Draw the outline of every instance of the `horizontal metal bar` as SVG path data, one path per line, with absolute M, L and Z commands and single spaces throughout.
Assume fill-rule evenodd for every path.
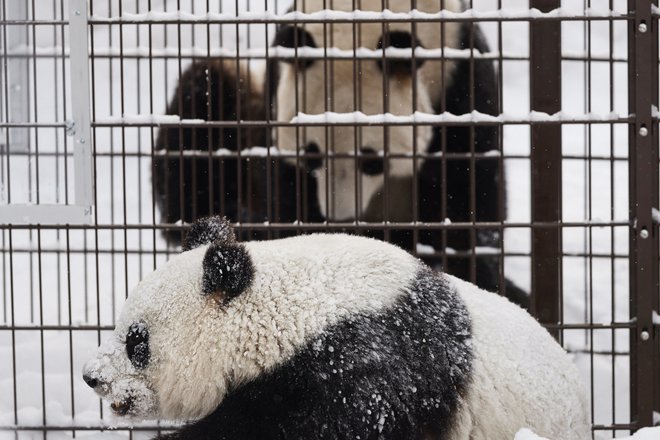
M 118 248 L 110 249 L 96 248 L 92 250 L 83 248 L 69 248 L 71 249 L 48 247 L 43 247 L 40 249 L 23 248 L 14 246 L 12 249 L 0 247 L 0 253 L 29 254 L 37 253 L 46 254 L 88 254 L 91 252 L 100 254 L 119 255 L 171 255 L 179 251 L 171 249 L 126 249 Z M 487 252 L 481 253 L 477 249 L 476 252 L 464 251 L 455 251 L 445 253 L 441 252 L 417 252 L 417 255 L 424 257 L 433 257 L 462 258 L 474 256 L 486 258 L 492 256 L 519 257 L 530 257 L 532 253 L 524 252 L 511 252 L 509 251 L 493 253 Z M 602 253 L 570 252 L 559 253 L 560 257 L 577 258 L 614 259 L 628 259 L 629 255 L 616 253 L 612 254 Z
M 10 425 L 0 426 L 0 431 L 83 431 L 165 431 L 174 430 L 180 427 L 179 425 L 148 425 L 126 426 L 102 425 L 97 426 L 87 425 L 73 425 L 69 426 L 63 425 L 42 425 L 38 426 L 22 425 L 18 425 L 14 426 Z
M 505 120 L 480 120 L 468 121 L 464 120 L 410 121 L 353 121 L 349 122 L 339 121 L 309 121 L 295 122 L 273 121 L 187 121 L 183 120 L 179 122 L 135 121 L 128 119 L 113 121 L 98 120 L 92 123 L 92 127 L 96 128 L 147 127 L 190 128 L 222 128 L 231 127 L 254 128 L 283 127 L 356 127 L 375 126 L 379 127 L 402 126 L 495 126 L 518 125 L 578 125 L 628 124 L 632 122 L 632 118 L 626 117 L 598 120 L 584 118 L 578 118 L 567 120 L 533 120 L 525 118 Z
M 501 154 L 495 155 L 491 153 L 458 153 L 448 152 L 443 154 L 433 153 L 418 153 L 414 155 L 409 153 L 395 153 L 387 152 L 385 157 L 392 158 L 405 158 L 410 159 L 417 158 L 438 159 L 442 158 L 450 160 L 459 159 L 469 159 L 473 157 L 477 160 L 486 159 L 504 159 L 527 160 L 532 157 L 528 154 Z M 152 154 L 158 157 L 170 157 L 178 159 L 181 155 L 178 150 L 163 151 L 159 150 L 154 153 L 150 152 L 123 152 L 101 151 L 95 151 L 95 157 L 110 158 L 151 158 Z M 561 156 L 564 160 L 587 161 L 604 161 L 627 162 L 629 158 L 622 156 L 615 156 L 595 155 L 589 156 L 574 154 L 565 154 Z M 183 150 L 183 157 L 209 158 L 209 150 Z M 225 150 L 221 153 L 217 150 L 210 153 L 212 158 L 239 158 L 239 153 Z M 66 154 L 62 152 L 46 151 L 39 151 L 40 157 L 72 157 L 71 153 Z M 240 158 L 266 158 L 266 154 L 256 153 L 243 149 L 240 153 Z M 275 161 L 298 157 L 294 154 L 286 154 L 279 152 L 275 154 L 271 153 L 270 160 Z M 330 157 L 348 157 L 355 158 L 355 155 L 335 153 L 330 153 Z M 315 154 L 305 153 L 304 157 L 313 158 L 319 156 L 326 158 L 325 154 Z M 12 153 L 12 156 L 26 156 L 35 155 L 32 153 Z M 1 146 L 0 151 L 3 151 Z
M 64 25 L 68 25 L 70 21 L 66 20 L 52 19 L 30 20 L 32 19 L 18 20 L 13 19 L 9 20 L 0 20 L 0 26 L 24 26 L 47 25 L 57 26 Z
M 457 251 L 455 250 L 451 252 L 436 252 L 430 253 L 422 252 L 418 252 L 417 255 L 425 258 L 432 257 L 462 258 L 466 258 L 474 256 L 478 258 L 486 258 L 490 256 L 521 257 L 531 257 L 532 253 L 530 252 L 491 252 L 493 253 L 487 252 L 480 253 L 478 249 L 476 252 L 466 251 Z M 558 257 L 577 258 L 611 259 L 625 259 L 629 258 L 629 255 L 623 254 L 605 254 L 578 252 L 566 252 L 564 253 L 558 253 Z M 151 252 L 144 252 L 147 254 L 151 254 Z M 16 253 L 16 248 L 12 250 Z M 37 252 L 33 250 L 29 252 Z M 80 252 L 84 252 L 82 249 Z
M 110 425 L 90 426 L 73 425 L 69 426 L 53 425 L 31 426 L 27 425 L 5 425 L 0 427 L 0 431 L 89 431 L 166 431 L 178 429 L 181 426 L 175 425 L 162 425 L 140 426 L 114 426 Z M 617 424 L 603 425 L 599 424 L 591 426 L 593 430 L 630 430 L 638 428 L 635 424 Z
M 277 59 L 269 52 L 267 57 L 265 49 L 255 50 L 245 50 L 238 52 L 215 48 L 211 50 L 200 48 L 128 48 L 91 48 L 90 59 L 114 59 L 119 58 L 135 60 L 146 60 L 150 59 L 167 60 L 197 60 L 221 58 L 228 58 L 244 60 L 256 60 Z M 69 50 L 62 52 L 61 48 L 54 47 L 52 48 L 39 48 L 35 51 L 31 50 L 22 52 L 10 52 L 2 57 L 9 59 L 23 58 L 36 59 L 69 59 Z M 584 54 L 573 53 L 562 55 L 561 60 L 566 61 L 618 63 L 628 63 L 627 58 L 619 56 L 613 57 L 606 54 Z M 529 56 L 525 54 L 501 54 L 494 52 L 480 53 L 475 59 L 481 59 L 511 61 L 529 61 Z M 292 57 L 296 59 L 342 60 L 346 56 L 337 56 L 332 53 L 325 55 Z M 465 56 L 457 56 L 448 54 L 441 56 L 426 56 L 422 57 L 416 56 L 416 59 L 436 60 L 459 59 L 465 59 Z M 373 57 L 364 57 L 359 54 L 355 54 L 349 58 L 352 60 L 373 59 Z
M 427 229 L 431 230 L 475 229 L 563 228 L 597 228 L 631 226 L 631 220 L 614 220 L 616 221 L 554 222 L 482 222 L 476 223 L 466 222 L 444 223 L 404 222 L 370 223 L 365 222 L 353 223 L 336 223 L 332 222 L 312 223 L 307 224 L 302 222 L 290 223 L 237 223 L 232 226 L 239 230 L 286 230 L 319 231 L 327 230 L 340 231 L 389 230 L 397 229 L 420 230 Z M 158 224 L 124 224 L 66 225 L 67 229 L 76 230 L 80 229 L 91 230 L 187 230 L 191 226 L 171 223 L 162 223 Z M 18 224 L 14 225 L 4 225 L 0 223 L 0 230 L 5 229 L 27 230 L 32 229 L 65 229 L 62 225 L 44 223 L 37 225 Z
M 630 351 L 618 351 L 598 350 L 580 349 L 566 348 L 565 346 L 565 350 L 570 353 L 589 355 L 593 354 L 595 355 L 621 357 L 630 356 Z
M 630 329 L 637 328 L 637 324 L 634 322 L 616 322 L 612 323 L 549 323 L 543 323 L 542 326 L 548 329 L 575 330 L 601 330 L 624 329 Z
M 32 228 L 36 224 L 65 225 L 69 224 L 86 225 L 90 225 L 92 221 L 92 208 L 73 205 L 68 205 L 44 204 L 38 205 L 16 204 L 0 205 L 0 225 L 25 225 Z
M 530 155 L 517 154 L 511 155 L 501 154 L 497 151 L 492 151 L 481 153 L 437 152 L 431 153 L 397 153 L 387 152 L 377 158 L 384 159 L 426 159 L 431 160 L 436 159 L 459 160 L 474 159 L 480 161 L 507 159 L 531 159 Z M 266 147 L 252 147 L 263 149 L 263 151 L 243 150 L 239 152 L 224 149 L 215 151 L 186 149 L 182 150 L 159 150 L 153 153 L 156 158 L 168 157 L 174 159 L 184 158 L 219 159 L 240 158 L 267 159 Z M 362 154 L 329 152 L 325 153 L 303 153 L 302 148 L 299 156 L 293 152 L 285 152 L 272 146 L 270 157 L 271 161 L 295 159 L 305 160 L 314 159 L 348 159 L 373 158 L 373 156 Z M 571 155 L 561 155 L 562 159 L 570 160 L 591 161 L 628 161 L 627 157 L 622 157 Z M 107 153 L 96 152 L 96 157 L 139 157 L 152 158 L 152 152 L 117 153 L 115 152 Z
M 555 10 L 544 14 L 537 11 L 527 10 L 512 14 L 506 14 L 496 11 L 491 13 L 481 12 L 476 16 L 471 10 L 462 12 L 453 12 L 443 11 L 436 13 L 400 13 L 384 12 L 380 14 L 358 11 L 335 13 L 331 19 L 322 13 L 306 13 L 296 12 L 279 15 L 270 13 L 243 14 L 239 15 L 216 13 L 200 14 L 196 15 L 182 11 L 171 11 L 159 14 L 160 18 L 153 18 L 149 13 L 143 14 L 124 14 L 123 16 L 107 17 L 91 16 L 89 23 L 95 25 L 138 24 L 149 25 L 164 24 L 303 24 L 326 23 L 338 24 L 365 23 L 385 24 L 398 23 L 437 23 L 460 22 L 476 23 L 483 22 L 511 22 L 572 21 L 588 22 L 597 21 L 622 21 L 633 20 L 632 16 L 610 10 L 608 14 L 579 15 L 557 14 Z
M 110 331 L 114 330 L 114 326 L 106 325 L 101 326 L 89 325 L 45 325 L 41 326 L 35 325 L 0 325 L 0 331 Z M 601 330 L 624 329 L 630 329 L 637 328 L 636 322 L 615 322 L 613 323 L 554 323 L 542 324 L 544 328 L 552 329 L 575 330 Z
M 633 430 L 638 428 L 637 424 L 632 423 L 630 424 L 621 424 L 599 425 L 601 424 L 592 425 L 592 430 Z
M 0 331 L 112 331 L 115 327 L 111 325 L 105 325 L 101 326 L 93 325 L 43 325 L 39 326 L 35 325 L 0 325 Z
M 0 122 L 0 128 L 66 128 L 66 123 L 62 122 Z
M 180 11 L 172 11 L 160 14 L 167 18 L 149 18 L 148 14 L 126 14 L 121 17 L 106 17 L 92 16 L 88 22 L 93 25 L 110 25 L 131 24 L 146 25 L 163 24 L 257 24 L 326 23 L 330 22 L 335 24 L 346 23 L 406 23 L 479 22 L 572 21 L 590 22 L 595 21 L 611 21 L 634 20 L 632 16 L 614 11 L 604 14 L 582 15 L 571 15 L 555 14 L 551 12 L 543 14 L 529 10 L 513 14 L 504 14 L 497 11 L 489 14 L 483 12 L 475 15 L 469 11 L 454 13 L 425 14 L 419 17 L 404 13 L 397 13 L 375 17 L 371 14 L 360 14 L 359 11 L 346 13 L 344 17 L 331 19 L 321 14 L 307 14 L 299 13 L 279 15 L 251 14 L 240 16 L 229 14 L 212 14 L 216 16 L 209 19 L 210 14 L 196 15 Z M 46 25 L 68 25 L 70 21 L 57 19 L 39 20 L 0 20 L 0 25 L 7 26 Z

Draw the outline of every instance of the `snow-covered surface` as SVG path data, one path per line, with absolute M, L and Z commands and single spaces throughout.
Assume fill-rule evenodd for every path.
M 85 326 L 100 324 L 104 329 L 111 328 L 128 290 L 154 267 L 162 265 L 170 253 L 159 234 L 146 229 L 88 231 L 13 231 L 11 235 L 13 254 L 5 251 L 0 254 L 0 279 L 3 285 L 0 307 L 0 325 L 25 326 L 71 324 L 73 331 L 0 330 L 0 426 L 108 426 L 115 423 L 80 377 L 83 362 L 90 357 L 109 330 L 77 330 Z M 570 323 L 628 321 L 628 228 L 574 228 L 563 229 L 563 265 L 564 321 Z M 131 156 L 138 152 L 148 155 L 157 129 L 133 127 L 123 129 L 109 127 L 96 129 L 98 222 L 102 224 L 152 224 L 149 158 Z M 178 60 L 124 60 L 122 76 L 119 59 L 97 58 L 94 63 L 94 121 L 113 123 L 176 123 L 172 117 L 162 117 L 167 99 L 176 84 L 179 67 Z M 594 422 L 598 424 L 629 423 L 629 378 L 628 331 L 624 330 L 564 331 L 564 345 L 569 348 L 587 386 L 593 381 Z M 627 165 L 626 161 L 564 159 L 562 220 L 577 222 L 628 218 Z M 615 63 L 610 73 L 610 63 L 592 63 L 588 71 L 580 61 L 563 61 L 563 107 L 561 115 L 535 115 L 540 119 L 577 117 L 579 121 L 603 122 L 628 116 L 626 63 Z M 209 26 L 211 47 L 206 47 L 206 25 L 123 26 L 124 53 L 140 56 L 149 45 L 149 28 L 154 53 L 178 53 L 179 34 L 183 54 L 208 53 L 217 50 L 236 51 L 236 26 Z M 507 175 L 508 221 L 530 222 L 530 160 L 506 157 L 530 155 L 529 126 L 523 123 L 504 126 L 504 152 Z M 580 20 L 562 23 L 564 54 L 572 56 L 589 53 L 623 59 L 627 56 L 626 21 L 618 20 L 608 21 L 591 22 L 589 34 Z M 628 124 L 568 124 L 563 127 L 564 155 L 626 158 L 628 153 Z M 506 60 L 501 63 L 503 86 L 503 117 L 508 122 L 530 121 L 528 61 Z M 34 111 L 40 121 L 64 120 L 63 103 L 70 112 L 69 94 L 61 89 L 61 64 L 46 57 L 38 60 L 36 69 L 47 74 L 38 77 L 39 105 Z M 505 258 L 505 273 L 526 289 L 530 287 L 530 229 L 514 228 L 505 230 L 505 251 L 515 255 Z M 72 163 L 45 158 L 40 161 L 41 201 L 55 203 L 72 196 L 73 180 Z M 483 23 L 492 51 L 523 57 L 529 56 L 529 22 L 508 21 L 501 25 L 502 45 L 497 47 L 499 29 L 496 23 Z M 529 18 L 537 13 L 527 11 L 527 0 L 506 0 L 506 11 L 497 12 L 497 0 L 474 0 L 474 11 L 481 11 L 479 17 Z M 12 163 L 15 201 L 35 201 L 37 192 L 19 179 L 35 166 L 25 158 L 15 158 Z M 250 55 L 248 50 L 263 51 L 266 39 L 264 25 L 239 24 L 240 53 Z M 590 1 L 592 9 L 585 13 L 585 2 L 572 0 L 562 2 L 562 16 L 609 16 L 609 1 Z M 94 50 L 106 55 L 118 53 L 107 49 L 119 47 L 119 27 L 94 25 Z M 62 37 L 49 26 L 36 26 L 37 52 L 61 54 Z M 62 129 L 39 129 L 39 145 L 42 152 L 62 151 L 67 140 Z M 95 18 L 118 17 L 119 1 L 93 2 Z M 206 0 L 181 1 L 187 15 L 205 17 Z M 164 14 L 177 14 L 174 0 L 153 1 L 157 13 L 150 18 L 161 20 Z M 146 2 L 123 0 L 124 18 L 135 21 L 129 14 L 145 14 Z M 37 19 L 52 19 L 52 2 L 42 0 L 50 7 L 37 10 Z M 264 2 L 239 2 L 242 9 L 249 8 L 259 15 Z M 613 1 L 614 14 L 626 13 L 626 1 Z M 40 431 L 22 431 L 18 438 L 43 438 Z M 71 432 L 48 432 L 48 439 L 71 438 Z M 234 1 L 224 1 L 224 15 L 234 16 Z M 9 249 L 9 232 L 0 234 L 2 249 Z M 105 433 L 104 438 L 127 438 L 124 432 Z M 614 350 L 621 355 L 588 354 L 592 348 L 598 352 Z M 78 431 L 76 437 L 94 438 L 96 434 Z M 12 432 L 0 431 L 0 438 L 15 438 Z M 282 16 L 288 2 L 280 1 L 278 13 Z M 213 11 L 220 11 L 219 0 L 210 1 Z M 589 251 L 603 256 L 591 259 L 582 256 Z M 61 185 L 44 185 L 58 176 Z M 456 116 L 469 122 L 479 115 Z M 139 431 L 134 438 L 145 438 L 151 434 Z M 252 150 L 255 155 L 266 154 L 266 148 Z M 273 38 L 274 25 L 268 26 L 268 37 Z M 24 252 L 39 247 L 43 254 Z M 65 178 L 69 183 L 69 192 L 63 191 Z M 463 18 L 475 16 L 475 12 L 465 12 Z M 613 83 L 613 100 L 608 94 Z

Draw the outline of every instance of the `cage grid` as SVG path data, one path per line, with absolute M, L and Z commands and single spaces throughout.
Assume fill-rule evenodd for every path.
M 469 0 L 464 12 L 451 12 L 438 0 L 438 14 L 359 12 L 361 0 L 350 1 L 356 13 L 288 13 L 291 1 L 167 0 L 32 0 L 24 2 L 0 1 L 0 219 L 20 205 L 49 207 L 36 216 L 23 212 L 0 224 L 2 298 L 0 309 L 0 405 L 0 435 L 15 438 L 71 438 L 113 427 L 140 439 L 171 426 L 168 421 L 116 426 L 107 409 L 79 378 L 82 364 L 112 328 L 123 300 L 140 279 L 179 250 L 164 238 L 185 234 L 187 222 L 166 221 L 159 210 L 151 165 L 167 157 L 208 171 L 192 188 L 179 187 L 178 207 L 191 206 L 193 216 L 204 214 L 203 205 L 192 195 L 199 184 L 226 195 L 209 202 L 211 212 L 231 215 L 245 238 L 275 238 L 282 235 L 324 231 L 378 234 L 391 241 L 403 230 L 412 237 L 411 252 L 444 268 L 467 261 L 467 278 L 476 281 L 478 261 L 496 260 L 500 294 L 509 278 L 530 294 L 530 311 L 572 354 L 588 389 L 594 437 L 621 436 L 655 422 L 660 408 L 660 387 L 657 382 L 658 222 L 658 10 L 655 2 L 635 0 Z M 302 171 L 296 171 L 293 186 L 265 185 L 261 194 L 251 178 L 264 172 L 268 183 L 286 160 L 302 168 L 309 160 L 350 161 L 357 170 L 362 156 L 357 147 L 363 132 L 382 129 L 384 169 L 406 162 L 414 175 L 418 161 L 436 162 L 441 169 L 458 160 L 469 164 L 469 216 L 460 220 L 448 218 L 446 192 L 437 191 L 443 213 L 439 221 L 419 219 L 418 183 L 408 188 L 412 215 L 399 220 L 389 206 L 390 195 L 403 188 L 395 178 L 384 177 L 382 206 L 376 217 L 362 218 L 360 203 L 365 187 L 356 172 L 352 189 L 355 218 L 351 221 L 314 217 L 308 196 L 312 191 Z M 497 73 L 497 113 L 396 112 L 396 104 L 382 98 L 382 112 L 361 113 L 368 85 L 360 80 L 360 65 L 408 57 L 415 63 L 438 62 L 443 72 L 451 60 L 467 60 L 472 69 L 466 80 L 475 91 L 474 65 L 491 62 Z M 239 119 L 221 113 L 214 118 L 194 118 L 165 113 L 189 67 L 196 63 L 210 69 L 219 59 L 255 74 L 274 68 L 269 61 L 294 63 L 301 85 L 295 89 L 295 119 L 282 120 L 269 116 Z M 386 50 L 358 45 L 363 26 L 468 24 L 472 42 L 478 25 L 490 46 L 486 53 L 450 47 Z M 340 24 L 351 27 L 353 48 L 334 48 L 331 32 L 317 48 L 272 47 L 279 25 L 322 25 L 324 31 Z M 507 217 L 477 220 L 475 168 L 494 161 L 505 172 L 495 196 Z M 235 130 L 237 151 L 216 145 L 160 151 L 157 147 L 160 132 L 202 130 L 210 139 Z M 427 153 L 415 135 L 423 130 L 467 127 L 471 145 L 466 152 L 449 152 Z M 311 130 L 321 130 L 328 146 L 341 130 L 352 130 L 355 152 L 304 151 L 305 138 Z M 312 60 L 322 64 L 323 111 L 307 113 L 309 90 L 300 64 Z M 352 63 L 351 96 L 347 108 L 335 97 L 339 63 Z M 389 152 L 388 135 L 399 126 L 413 132 L 411 152 Z M 501 151 L 475 151 L 475 132 L 484 127 L 495 128 Z M 88 165 L 93 210 L 68 211 L 80 202 L 76 191 Z M 249 208 L 265 199 L 265 222 L 228 209 L 237 197 Z M 278 202 L 288 192 L 293 194 L 295 221 L 283 220 Z M 213 177 L 236 170 L 236 193 L 229 194 Z M 278 132 L 293 129 L 297 145 L 289 151 L 278 143 Z M 468 246 L 454 249 L 449 244 L 453 233 L 467 232 Z M 385 75 L 377 94 L 390 95 L 396 77 Z M 489 247 L 477 242 L 485 230 L 502 238 Z M 84 109 L 89 112 L 90 140 L 80 145 L 80 130 L 85 128 Z M 77 62 L 72 39 L 89 50 Z M 417 83 L 412 81 L 412 110 L 419 110 Z M 438 234 L 442 246 L 428 246 L 423 237 Z M 81 37 L 72 26 L 80 18 L 89 35 Z M 277 108 L 277 99 L 266 92 L 265 106 Z M 329 213 L 333 196 L 327 190 L 323 201 Z M 76 161 L 76 147 L 90 155 Z M 322 6 L 332 10 L 335 0 L 325 0 Z M 80 72 L 89 74 L 88 89 Z M 382 0 L 384 10 L 393 2 Z

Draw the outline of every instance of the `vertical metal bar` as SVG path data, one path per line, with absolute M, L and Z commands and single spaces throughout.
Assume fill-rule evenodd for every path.
M 7 98 L 9 103 L 9 109 L 7 117 L 9 122 L 29 122 L 29 57 L 24 57 L 6 58 L 8 66 L 7 74 L 8 90 Z M 7 48 L 9 52 L 27 52 L 29 45 L 29 26 L 7 26 Z M 9 140 L 8 150 L 12 152 L 28 152 L 28 130 L 24 128 L 8 128 Z M 28 20 L 28 1 L 9 1 L 6 13 L 6 20 Z
M 71 76 L 71 82 L 76 87 L 71 87 L 72 97 L 72 115 L 75 126 L 74 155 L 75 177 L 75 203 L 80 206 L 89 207 L 93 206 L 92 151 L 92 142 L 90 126 L 91 119 L 90 112 L 90 94 L 88 36 L 88 11 L 87 0 L 69 0 L 69 35 Z M 87 216 L 91 216 L 91 208 L 85 211 Z
M 0 202 L 4 202 L 4 168 L 3 164 L 4 160 L 4 152 L 6 141 L 5 143 L 6 132 L 6 128 L 0 128 Z M 7 81 L 4 74 L 6 69 L 0 69 L 0 122 L 6 122 L 9 120 L 5 118 L 5 106 L 8 100 L 5 99 L 5 91 Z M 5 36 L 7 33 L 7 26 L 5 25 L 0 33 L 0 52 L 3 57 L 7 57 L 5 40 Z M 0 20 L 5 21 L 5 4 L 4 0 L 0 4 Z
M 628 36 L 629 52 L 629 112 L 634 115 L 634 123 L 629 127 L 630 225 L 630 284 L 631 316 L 637 324 L 630 336 L 631 352 L 631 414 L 634 425 L 639 428 L 653 425 L 654 398 L 657 374 L 656 361 L 656 335 L 653 329 L 653 311 L 658 305 L 658 229 L 653 227 L 652 210 L 658 207 L 658 126 L 652 121 L 653 106 L 658 106 L 658 21 L 652 17 L 652 5 L 658 1 L 642 0 L 628 0 L 629 15 L 635 19 L 629 22 Z
M 540 125 L 531 126 L 532 206 L 532 222 L 561 222 L 561 190 L 562 174 L 561 151 L 561 125 Z M 561 110 L 561 23 L 557 21 L 531 21 L 530 26 L 530 68 L 531 104 L 532 110 L 550 113 L 554 113 Z M 531 311 L 541 323 L 554 324 L 560 322 L 560 300 L 561 272 L 560 268 L 561 250 L 561 237 L 559 228 L 532 229 L 532 284 Z M 560 0 L 530 0 L 530 7 L 546 12 L 562 6 Z M 558 330 L 551 330 L 552 335 L 557 338 L 559 334 Z

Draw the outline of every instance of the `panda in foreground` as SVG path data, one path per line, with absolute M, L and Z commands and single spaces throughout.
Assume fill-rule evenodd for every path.
M 327 233 L 271 241 L 238 243 L 229 222 L 214 216 L 195 223 L 185 241 L 184 252 L 142 280 L 126 300 L 114 334 L 84 366 L 83 380 L 110 403 L 116 415 L 139 418 L 162 418 L 189 422 L 163 439 L 511 439 L 520 428 L 527 427 L 548 439 L 590 439 L 586 405 L 577 371 L 565 352 L 531 316 L 505 299 L 448 275 L 435 273 L 417 259 L 397 247 L 369 238 Z
M 448 219 L 452 222 L 498 222 L 506 218 L 505 178 L 501 163 L 500 129 L 496 125 L 456 126 L 409 125 L 371 126 L 333 124 L 299 127 L 288 124 L 300 113 L 321 115 L 326 112 L 409 115 L 416 113 L 464 115 L 474 110 L 491 115 L 499 114 L 497 73 L 492 59 L 478 55 L 490 51 L 479 23 L 422 21 L 416 23 L 322 22 L 280 24 L 270 44 L 299 54 L 299 58 L 273 57 L 261 66 L 229 58 L 195 60 L 184 72 L 166 110 L 185 119 L 217 121 L 277 121 L 274 131 L 248 124 L 224 127 L 164 127 L 159 130 L 152 167 L 155 198 L 163 223 L 192 222 L 197 218 L 220 213 L 239 223 L 350 222 L 441 223 Z M 464 256 L 474 248 L 501 248 L 501 238 L 497 229 L 481 229 L 475 234 L 466 229 L 421 230 L 416 240 L 412 228 L 391 229 L 389 241 L 413 252 L 417 242 L 432 247 L 439 254 L 450 254 L 443 261 L 445 271 L 462 279 L 472 279 L 485 290 L 503 292 L 522 306 L 528 303 L 527 293 L 500 275 L 502 261 L 497 252 L 471 259 Z M 329 8 L 340 12 L 361 11 L 407 13 L 413 7 L 422 13 L 461 12 L 468 2 L 457 0 L 418 0 L 414 2 L 395 0 L 307 0 L 294 2 L 291 11 L 313 13 Z M 349 54 L 361 49 L 467 50 L 474 49 L 475 58 L 450 57 L 453 51 L 433 58 L 343 59 L 305 58 L 305 49 L 339 49 Z M 280 154 L 274 158 L 231 156 L 233 152 L 276 144 Z M 178 245 L 183 237 L 179 230 L 164 233 L 171 244 Z M 377 225 L 368 234 L 384 239 Z M 428 257 L 428 262 L 439 266 L 440 256 Z M 413 161 L 413 150 L 426 158 Z M 253 232 L 249 238 L 266 238 Z

